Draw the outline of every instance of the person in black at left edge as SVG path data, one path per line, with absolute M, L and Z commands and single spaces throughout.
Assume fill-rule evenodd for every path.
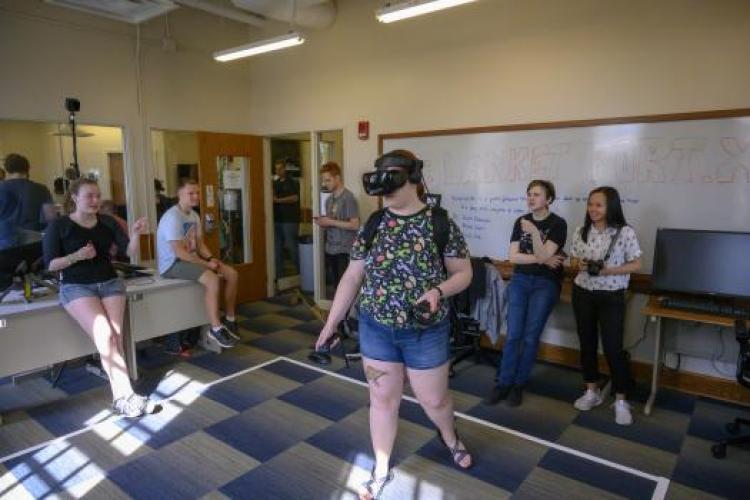
M 140 235 L 148 231 L 145 217 L 137 220 L 130 229 L 130 239 L 112 217 L 99 213 L 101 199 L 98 184 L 93 180 L 82 178 L 71 183 L 69 194 L 72 212 L 51 222 L 44 236 L 43 245 L 44 261 L 49 270 L 61 274 L 59 297 L 64 308 L 94 342 L 101 358 L 101 364 L 109 379 L 113 397 L 113 410 L 118 414 L 131 418 L 154 412 L 156 406 L 147 398 L 136 393 L 131 384 L 124 354 L 122 327 L 126 302 L 124 281 L 118 277 L 111 262 L 114 257 L 134 256 L 138 252 Z
M 287 174 L 285 161 L 280 160 L 275 163 L 275 174 L 273 186 L 274 229 L 276 278 L 283 276 L 283 268 L 282 249 L 286 248 L 289 253 L 295 268 L 295 274 L 299 269 L 299 253 L 298 242 L 300 215 L 300 192 L 299 183 Z

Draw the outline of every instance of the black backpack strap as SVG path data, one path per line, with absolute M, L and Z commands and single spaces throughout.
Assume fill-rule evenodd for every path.
M 443 207 L 432 207 L 432 219 L 434 240 L 442 263 L 444 252 L 449 240 L 450 232 L 450 226 L 448 213 Z
M 379 209 L 371 214 L 364 226 L 363 233 L 362 233 L 366 251 L 370 251 L 383 215 L 386 209 Z

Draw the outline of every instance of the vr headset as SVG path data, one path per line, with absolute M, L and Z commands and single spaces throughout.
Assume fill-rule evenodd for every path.
M 422 174 L 423 162 L 417 159 L 413 160 L 398 154 L 388 153 L 376 160 L 375 165 L 375 171 L 363 174 L 363 186 L 366 193 L 372 196 L 379 196 L 391 194 L 406 184 L 407 181 L 413 184 L 419 184 L 422 180 Z M 397 168 L 400 170 L 389 170 L 387 169 Z

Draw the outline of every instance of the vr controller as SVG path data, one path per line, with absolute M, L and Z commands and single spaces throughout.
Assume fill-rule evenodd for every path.
M 434 325 L 439 316 L 440 308 L 439 308 L 434 312 L 431 311 L 429 302 L 425 301 L 421 301 L 413 305 L 411 312 L 411 316 L 417 328 L 423 329 L 424 328 L 428 328 Z
M 327 342 L 311 352 L 308 356 L 309 360 L 317 364 L 326 365 L 330 364 L 332 359 L 330 353 L 331 347 L 335 340 L 336 340 L 340 334 L 336 333 L 329 338 Z

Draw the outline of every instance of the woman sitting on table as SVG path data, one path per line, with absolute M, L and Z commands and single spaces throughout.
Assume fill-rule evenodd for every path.
M 584 411 L 592 409 L 603 402 L 597 383 L 599 379 L 597 349 L 600 329 L 603 349 L 611 374 L 612 386 L 616 396 L 614 407 L 616 424 L 629 425 L 633 422 L 630 407 L 626 400 L 626 392 L 630 379 L 628 356 L 623 347 L 625 308 L 625 291 L 628 287 L 630 274 L 639 270 L 641 266 L 641 252 L 635 231 L 627 224 L 622 210 L 619 193 L 614 188 L 606 186 L 593 189 L 589 195 L 584 226 L 576 229 L 571 249 L 572 267 L 579 270 L 574 281 L 572 300 L 580 344 L 580 355 L 586 392 L 574 402 L 575 408 Z
M 136 394 L 131 384 L 124 356 L 122 326 L 126 302 L 124 281 L 118 277 L 111 263 L 113 257 L 135 256 L 139 248 L 139 236 L 148 230 L 145 218 L 138 219 L 130 230 L 130 239 L 113 218 L 100 213 L 100 190 L 95 180 L 79 179 L 72 183 L 69 190 L 72 212 L 53 221 L 45 232 L 43 244 L 45 264 L 51 272 L 60 271 L 61 283 L 59 294 L 62 305 L 94 342 L 101 358 L 102 366 L 109 378 L 113 395 L 113 408 L 116 413 L 128 417 L 137 417 L 154 411 L 154 405 L 146 397 Z

